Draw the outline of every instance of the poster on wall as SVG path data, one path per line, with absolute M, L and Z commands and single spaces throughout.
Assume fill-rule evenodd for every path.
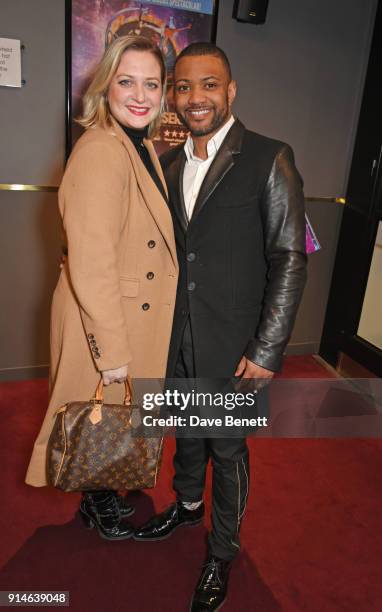
M 158 154 L 184 141 L 187 136 L 187 132 L 175 113 L 172 97 L 173 73 L 175 59 L 181 50 L 193 42 L 214 40 L 217 14 L 217 0 L 156 0 L 148 1 L 124 0 L 67 0 L 67 40 L 68 52 L 67 82 L 68 108 L 67 125 L 67 154 L 83 130 L 74 120 L 81 114 L 81 99 L 92 77 L 93 72 L 105 49 L 116 37 L 128 35 L 143 35 L 155 42 L 161 49 L 164 55 L 168 74 L 167 99 L 167 111 L 163 117 L 161 127 L 154 143 Z

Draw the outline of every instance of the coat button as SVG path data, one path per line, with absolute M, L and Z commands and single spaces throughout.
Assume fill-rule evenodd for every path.
M 154 240 L 150 240 L 147 244 L 150 249 L 151 247 L 151 249 L 155 247 L 156 243 Z
M 188 284 L 187 288 L 189 292 L 190 291 L 194 291 L 196 287 L 196 283 L 192 281 Z
M 196 258 L 196 254 L 192 252 L 191 252 L 187 254 L 187 261 L 190 262 L 194 262 Z
M 89 333 L 87 337 L 88 337 L 89 340 L 93 340 L 94 339 L 94 335 L 90 333 Z
M 142 309 L 145 311 L 146 311 L 150 308 L 150 304 L 149 303 L 145 303 L 142 305 Z
M 154 277 L 154 273 L 152 272 L 148 272 L 146 276 L 148 280 L 152 280 Z

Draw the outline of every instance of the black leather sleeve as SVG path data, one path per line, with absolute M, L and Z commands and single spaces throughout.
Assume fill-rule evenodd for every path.
M 260 321 L 254 337 L 248 344 L 244 356 L 268 370 L 277 371 L 281 368 L 283 353 L 290 336 L 306 279 L 306 267 L 304 197 L 302 187 L 302 180 L 295 166 L 293 152 L 289 145 L 284 145 L 275 158 L 264 192 L 262 202 L 262 213 L 264 228 L 265 254 L 268 266 L 267 279 Z

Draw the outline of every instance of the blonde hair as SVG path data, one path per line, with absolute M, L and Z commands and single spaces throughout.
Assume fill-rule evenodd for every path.
M 159 114 L 149 125 L 149 136 L 152 137 L 158 129 L 161 121 L 161 116 L 165 109 L 166 91 L 166 69 L 164 59 L 161 50 L 147 38 L 142 36 L 129 36 L 119 37 L 113 41 L 105 51 L 103 56 L 96 69 L 94 76 L 83 97 L 83 112 L 81 117 L 76 121 L 85 128 L 99 126 L 104 127 L 111 126 L 111 113 L 107 99 L 108 89 L 120 63 L 123 54 L 130 50 L 134 50 L 144 52 L 149 52 L 156 57 L 160 66 L 161 75 L 162 95 Z

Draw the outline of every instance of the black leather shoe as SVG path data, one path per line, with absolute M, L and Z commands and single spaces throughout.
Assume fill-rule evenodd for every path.
M 212 556 L 210 556 L 204 566 L 190 606 L 190 612 L 207 612 L 219 610 L 223 605 L 226 598 L 229 573 L 230 572 L 231 562 Z
M 80 513 L 85 524 L 90 529 L 96 527 L 99 534 L 102 538 L 109 540 L 122 540 L 130 538 L 134 532 L 133 526 L 127 522 L 123 522 L 115 493 L 110 490 L 105 492 L 91 493 L 89 492 L 85 493 L 80 504 Z
M 121 519 L 127 518 L 135 513 L 135 508 L 131 505 L 129 505 L 126 501 L 126 497 L 118 494 L 117 492 L 113 493 L 115 494 L 117 501 L 120 513 Z
M 163 540 L 167 538 L 172 534 L 174 530 L 183 525 L 196 525 L 202 521 L 204 514 L 204 502 L 196 510 L 188 510 L 178 501 L 163 512 L 155 516 L 144 525 L 136 530 L 133 537 L 138 541 L 152 541 Z

